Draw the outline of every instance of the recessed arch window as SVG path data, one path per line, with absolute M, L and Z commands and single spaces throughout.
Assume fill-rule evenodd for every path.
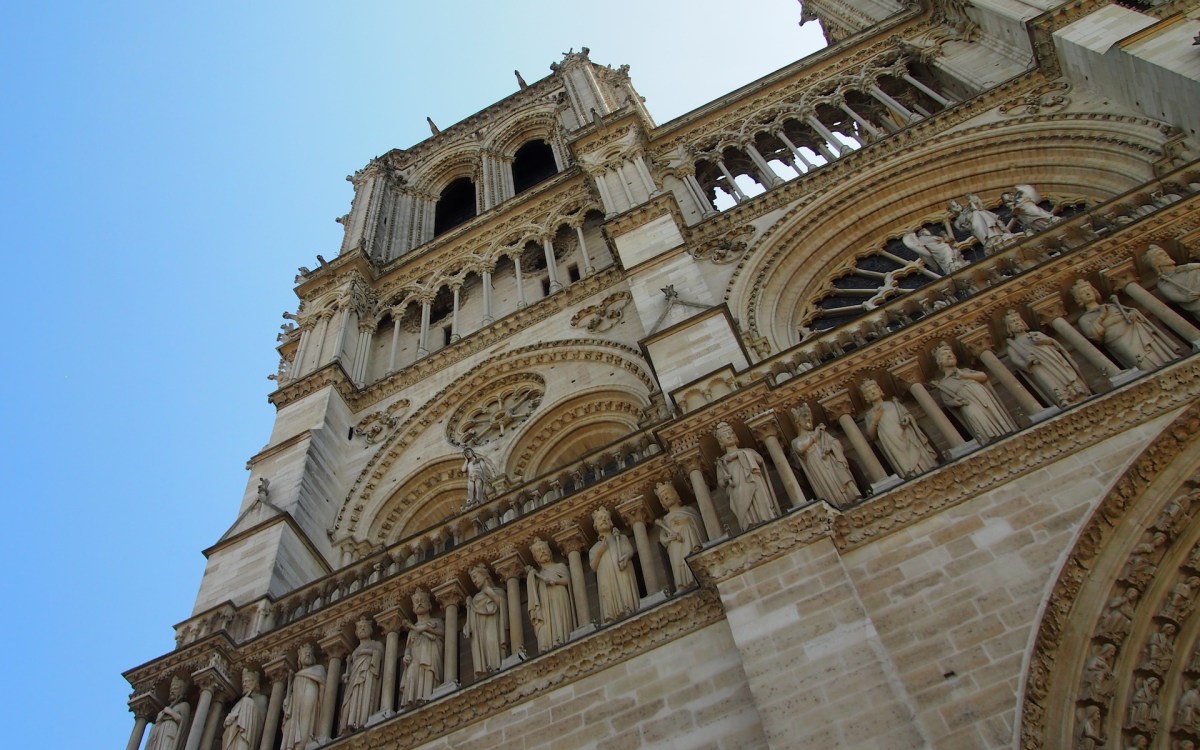
M 469 220 L 477 215 L 476 192 L 475 183 L 468 177 L 460 177 L 452 182 L 443 190 L 437 203 L 435 212 L 434 233 L 435 237 Z
M 557 166 L 551 146 L 543 140 L 538 139 L 527 142 L 518 149 L 515 154 L 512 167 L 514 192 L 518 194 L 555 175 L 558 171 Z

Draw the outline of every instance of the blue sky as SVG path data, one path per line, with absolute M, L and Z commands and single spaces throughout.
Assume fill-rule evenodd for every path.
M 0 33 L 4 139 L 0 152 L 0 222 L 9 280 L 3 385 L 8 397 L 3 455 L 8 539 L 0 547 L 6 664 L 7 747 L 123 748 L 133 722 L 124 705 L 129 688 L 119 674 L 174 647 L 172 625 L 189 616 L 203 568 L 202 551 L 233 522 L 246 480 L 244 462 L 263 446 L 274 414 L 266 399 L 281 311 L 296 309 L 291 283 L 297 267 L 337 253 L 341 228 L 332 220 L 350 207 L 351 187 L 342 179 L 375 155 L 427 138 L 426 115 L 444 128 L 516 90 L 513 68 L 534 82 L 570 47 L 589 46 L 597 63 L 630 64 L 633 81 L 661 123 L 815 50 L 821 43 L 817 24 L 798 27 L 799 5 L 792 0 L 567 3 L 529 1 L 498 3 L 229 3 L 25 3 L 7 8 Z

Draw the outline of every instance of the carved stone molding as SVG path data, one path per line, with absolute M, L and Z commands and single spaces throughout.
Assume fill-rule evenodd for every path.
M 626 291 L 619 291 L 610 295 L 599 303 L 581 309 L 575 313 L 570 322 L 572 327 L 582 327 L 591 332 L 595 333 L 607 331 L 621 322 L 623 318 L 623 311 L 632 299 L 632 295 Z
M 700 552 L 688 559 L 698 579 L 706 585 L 715 585 L 744 573 L 762 564 L 822 538 L 829 538 L 835 512 L 822 502 L 810 504 L 787 514 L 783 518 L 760 525 L 730 540 Z

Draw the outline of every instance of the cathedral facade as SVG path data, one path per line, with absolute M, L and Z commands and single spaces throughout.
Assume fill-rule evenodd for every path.
M 656 125 L 624 68 L 593 63 L 586 48 L 551 65 L 551 74 L 420 143 L 376 157 L 355 173 L 341 252 L 296 276 L 297 309 L 282 327 L 273 434 L 249 463 L 251 477 L 232 526 L 211 548 L 193 614 L 176 626 L 176 649 L 127 672 L 134 724 L 127 750 L 310 750 L 314 748 L 976 748 L 1194 748 L 1200 741 L 1200 248 L 1200 1 L 807 0 L 797 20 L 819 22 L 830 46 L 669 122 Z

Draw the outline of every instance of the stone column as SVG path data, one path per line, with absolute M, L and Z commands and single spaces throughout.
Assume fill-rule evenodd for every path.
M 858 463 L 872 485 L 876 485 L 888 479 L 889 475 L 879 460 L 851 414 L 853 406 L 848 392 L 843 390 L 821 401 L 820 405 L 827 416 L 835 418 L 853 449 Z
M 643 496 L 639 496 L 622 501 L 616 505 L 616 509 L 624 522 L 633 530 L 638 559 L 645 584 L 648 597 L 665 590 L 659 564 L 660 559 L 650 544 L 646 525 L 653 521 L 653 515 Z
M 617 165 L 615 170 L 611 170 L 616 177 L 624 195 L 628 203 L 628 207 L 632 207 L 637 204 L 632 192 L 629 187 L 632 182 L 626 174 L 626 170 L 629 165 L 627 161 L 621 160 Z
M 872 84 L 868 89 L 868 93 L 874 98 L 879 101 L 891 110 L 902 117 L 906 122 L 913 123 L 919 121 L 920 117 L 906 108 L 896 100 L 884 92 L 876 85 Z
M 649 195 L 652 197 L 659 193 L 658 187 L 655 183 L 642 155 L 637 153 L 631 159 L 632 166 L 640 177 Z
M 352 379 L 361 386 L 364 382 L 367 374 L 372 337 L 374 330 L 374 324 L 370 321 L 359 321 L 359 341 L 356 353 L 354 368 Z
M 1200 348 L 1200 330 L 1139 284 L 1131 281 L 1124 286 L 1124 290 L 1133 300 L 1141 305 L 1156 318 L 1186 341 L 1191 344 L 1194 349 Z
M 432 298 L 421 299 L 421 324 L 417 355 L 418 359 L 429 355 L 428 340 L 430 325 Z
M 990 349 L 982 349 L 978 355 L 979 360 L 989 372 L 1005 390 L 1009 392 L 1025 412 L 1027 416 L 1033 416 L 1045 409 Z
M 725 177 L 733 198 L 739 203 L 748 199 L 736 183 L 733 176 L 721 159 L 717 159 L 716 165 Z
M 967 442 L 946 415 L 940 403 L 932 397 L 921 380 L 920 366 L 916 359 L 908 359 L 891 369 L 891 373 L 898 383 L 905 386 L 921 408 L 931 420 L 935 428 L 952 450 L 959 448 Z
M 812 115 L 806 115 L 805 121 L 811 127 L 826 141 L 835 158 L 840 157 L 843 148 L 834 135 L 819 119 Z
M 503 557 L 493 561 L 492 568 L 506 583 L 509 629 L 509 659 L 523 652 L 525 640 L 523 624 L 524 620 L 523 608 L 521 606 L 521 582 L 527 564 L 517 549 L 513 548 L 506 551 Z
M 780 439 L 782 435 L 774 410 L 769 410 L 746 421 L 755 438 L 764 444 L 780 478 L 793 508 L 801 507 L 808 502 L 798 481 L 788 461 Z
M 592 621 L 587 593 L 587 585 L 581 556 L 581 552 L 589 547 L 589 540 L 581 527 L 573 522 L 569 525 L 565 525 L 552 534 L 553 538 L 558 547 L 567 553 L 572 585 L 572 592 L 575 602 L 577 621 L 579 628 L 589 625 Z
M 214 700 L 221 701 L 225 696 L 234 695 L 236 691 L 226 673 L 229 668 L 222 656 L 213 653 L 208 664 L 192 674 L 192 680 L 200 689 L 200 695 L 184 748 L 188 750 L 200 750 Z
M 127 745 L 127 750 L 138 750 L 143 739 L 146 727 L 150 721 L 162 708 L 162 704 L 152 692 L 137 693 L 129 700 L 129 707 L 135 718 L 135 723 Z
M 349 326 L 351 311 L 348 299 L 343 299 L 340 304 L 342 309 L 339 312 L 332 354 L 330 359 L 333 360 L 341 361 L 345 340 L 346 332 Z M 352 366 L 344 369 L 352 370 Z
M 318 641 L 322 652 L 329 657 L 326 679 L 321 703 L 316 735 L 319 741 L 332 738 L 336 719 L 338 690 L 341 679 L 344 658 L 353 650 L 353 644 L 345 634 L 339 632 Z
M 1118 377 L 1122 373 L 1121 369 L 1117 366 L 1064 318 L 1057 317 L 1050 321 L 1051 328 L 1056 332 L 1089 363 L 1110 379 Z
M 712 215 L 716 212 L 714 207 L 707 197 L 703 188 L 695 177 L 694 170 L 683 175 L 684 182 L 691 191 L 694 199 L 697 203 L 697 207 L 704 216 Z
M 393 330 L 391 340 L 391 348 L 387 372 L 392 374 L 396 369 L 396 360 L 399 346 L 399 341 L 401 318 L 406 309 L 392 309 L 393 325 Z
M 582 226 L 577 224 L 574 228 L 577 235 L 581 257 L 584 264 L 582 275 L 585 277 L 594 273 L 596 269 L 593 265 L 592 260 L 588 252 Z
M 465 602 L 468 592 L 461 582 L 456 578 L 452 578 L 433 588 L 432 592 L 445 613 L 445 639 L 443 671 L 444 681 L 440 688 L 449 691 L 458 688 L 459 662 L 458 647 L 460 632 L 459 615 L 460 609 Z
M 947 99 L 931 88 L 922 83 L 910 75 L 906 73 L 901 75 L 902 79 L 940 104 L 944 107 L 950 107 L 952 102 Z
M 291 379 L 297 379 L 303 375 L 305 361 L 312 338 L 313 326 L 311 318 L 297 324 L 300 330 L 300 339 L 290 373 Z
M 459 324 L 461 283 L 457 283 L 452 286 L 453 300 L 453 307 L 451 325 L 451 335 L 450 340 L 452 344 L 461 339 Z
M 880 139 L 887 137 L 885 133 L 881 131 L 871 123 L 852 109 L 844 102 L 844 101 L 838 104 L 840 109 L 848 115 L 862 128 L 875 138 Z
M 510 256 L 513 262 L 515 270 L 517 294 L 518 298 L 516 307 L 519 309 L 526 307 L 527 303 L 524 292 L 523 279 L 523 275 L 521 263 L 521 252 L 519 251 Z
M 772 170 L 765 159 L 752 143 L 747 143 L 745 148 L 747 153 L 756 166 L 760 171 L 765 185 L 769 188 L 776 187 L 783 184 L 783 180 Z
M 258 750 L 273 750 L 281 719 L 281 711 L 289 677 L 294 670 L 295 665 L 290 656 L 286 654 L 272 659 L 264 664 L 264 672 L 271 681 L 271 687 L 267 711 L 265 717 L 261 742 Z
M 603 168 L 597 167 L 592 167 L 586 171 L 592 179 L 600 195 L 602 203 L 605 207 L 605 213 L 610 216 L 618 212 L 607 185 Z
M 549 290 L 551 294 L 562 290 L 563 286 L 559 279 L 557 266 L 551 237 L 546 237 L 542 240 L 549 277 Z
M 678 457 L 679 462 L 686 468 L 692 490 L 697 502 L 697 506 L 701 514 L 709 541 L 722 538 L 724 533 L 703 472 L 703 460 L 698 446 L 691 451 Z
M 200 744 L 200 748 L 210 748 L 214 746 L 214 742 L 226 712 L 226 702 L 232 698 L 233 693 L 214 693 L 212 706 L 208 714 Z
M 408 621 L 407 617 L 398 606 L 394 606 L 375 616 L 375 620 L 385 634 L 385 649 L 383 663 L 380 710 L 384 717 L 392 715 L 396 709 L 396 697 L 398 681 L 398 668 L 401 657 L 400 640 L 401 631 Z
M 482 321 L 485 326 L 494 322 L 492 303 L 492 269 L 482 271 L 483 302 L 484 308 L 483 319 Z
M 781 129 L 775 133 L 787 146 L 794 156 L 805 166 L 804 173 L 814 168 L 816 166 L 807 159 L 797 146 L 790 140 Z

